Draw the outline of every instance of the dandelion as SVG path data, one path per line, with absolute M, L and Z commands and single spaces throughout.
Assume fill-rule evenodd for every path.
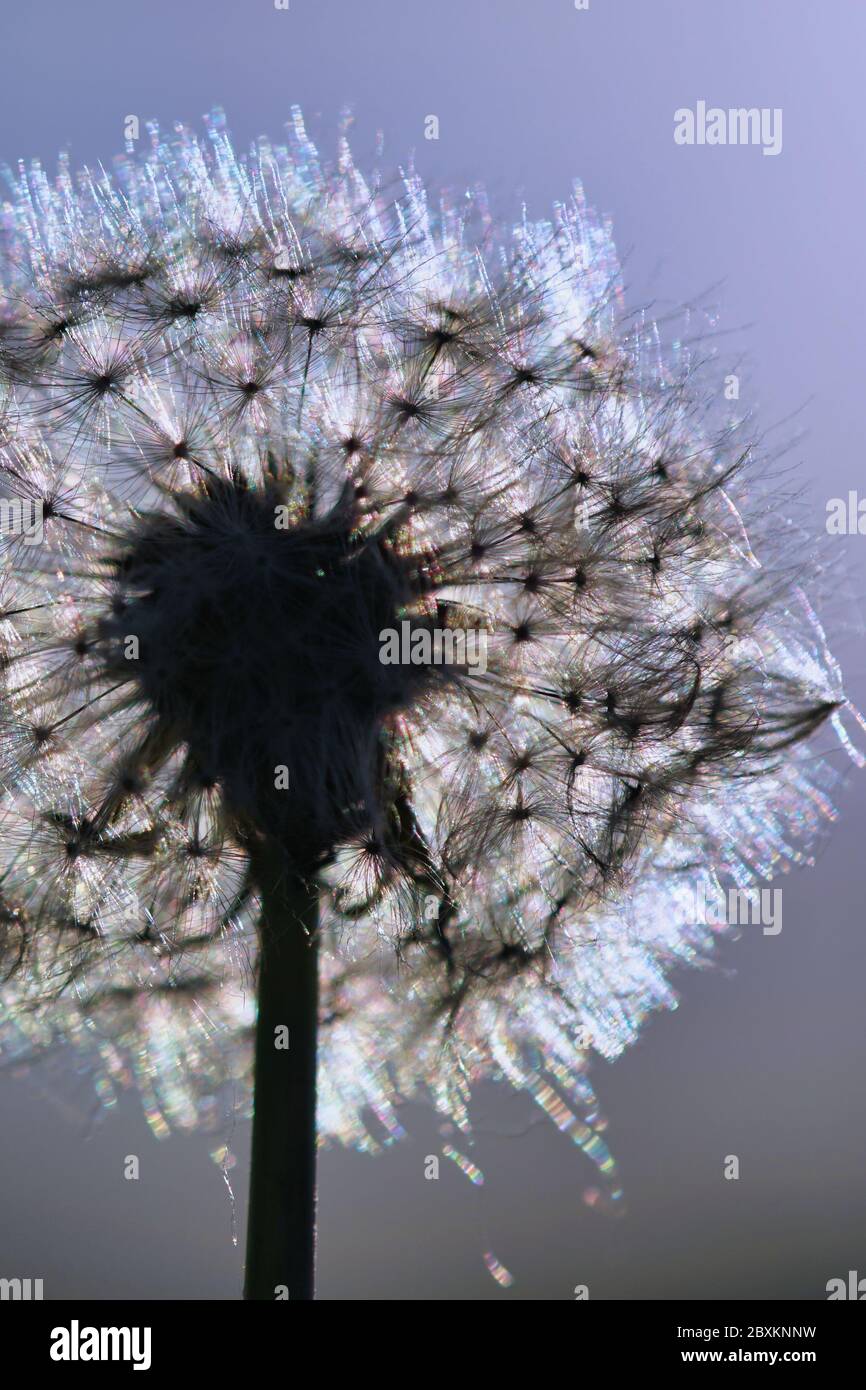
M 0 944 L 6 980 L 0 1038 L 12 1059 L 69 1040 L 95 1060 L 103 1100 L 134 1081 L 156 1132 L 213 1121 L 249 1089 L 253 1031 L 255 1096 L 246 1296 L 312 1298 L 315 1144 L 333 1139 L 371 1149 L 400 1134 L 399 1100 L 425 1097 L 465 1135 L 472 1084 L 493 1075 L 525 1091 L 593 1161 L 616 1199 L 616 1168 L 593 1120 L 588 1056 L 616 1057 L 654 1008 L 672 1004 L 671 968 L 707 956 L 717 929 L 688 916 L 694 888 L 730 874 L 742 886 L 801 859 L 828 813 L 829 768 L 806 740 L 828 720 L 847 747 L 841 679 L 797 578 L 798 554 L 756 558 L 737 508 L 746 454 L 733 431 L 710 432 L 695 388 L 698 367 L 684 348 L 664 359 L 654 327 L 626 318 L 611 237 L 576 195 L 547 221 L 497 228 L 480 196 L 432 209 L 411 170 L 395 195 L 359 173 L 342 139 L 334 168 L 324 167 L 295 112 L 285 148 L 261 141 L 241 160 L 216 112 L 204 140 L 183 127 L 106 171 L 20 169 L 0 225 L 0 481 L 5 494 L 41 508 L 41 544 L 5 535 L 0 603 Z

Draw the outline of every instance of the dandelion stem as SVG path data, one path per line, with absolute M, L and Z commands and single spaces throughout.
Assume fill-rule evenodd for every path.
M 292 1300 L 314 1299 L 317 1021 L 318 1009 L 317 940 L 318 902 L 315 887 L 288 868 L 277 846 L 266 846 L 253 854 L 253 867 L 262 901 L 255 1062 L 255 1092 L 244 1297 L 248 1300 L 272 1300 L 287 1296 Z

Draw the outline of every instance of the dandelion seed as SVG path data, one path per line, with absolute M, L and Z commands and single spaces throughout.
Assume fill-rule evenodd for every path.
M 467 1157 L 455 1149 L 449 1144 L 444 1144 L 442 1150 L 443 1154 L 453 1162 L 476 1187 L 484 1184 L 484 1173 Z
M 492 1251 L 488 1251 L 483 1254 L 484 1263 L 491 1276 L 500 1287 L 507 1288 L 512 1286 L 514 1282 L 514 1277 L 498 1259 Z

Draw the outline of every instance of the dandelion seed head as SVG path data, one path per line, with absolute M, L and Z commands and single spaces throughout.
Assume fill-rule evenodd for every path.
M 654 1009 L 675 1005 L 670 972 L 711 952 L 716 928 L 689 919 L 694 889 L 730 874 L 742 887 L 802 860 L 831 811 L 832 774 L 806 739 L 830 719 L 844 743 L 845 696 L 818 619 L 793 578 L 798 556 L 766 557 L 741 520 L 743 447 L 707 423 L 686 349 L 663 355 L 654 326 L 627 316 L 611 234 L 576 194 L 547 220 L 497 227 L 481 197 L 433 206 L 414 172 L 395 191 L 362 176 L 343 140 L 333 167 L 321 161 L 296 111 L 283 146 L 263 140 L 239 157 L 217 112 L 204 138 L 182 127 L 106 172 L 22 169 L 0 216 L 0 481 L 5 498 L 40 510 L 42 543 L 5 534 L 0 595 L 0 937 L 5 983 L 0 1038 L 11 1057 L 26 1057 L 61 1037 L 92 1057 L 106 1104 L 121 1085 L 138 1085 L 155 1132 L 213 1121 L 248 1092 L 258 905 L 251 847 L 264 835 L 322 888 L 319 1135 L 371 1149 L 400 1135 L 399 1101 L 424 1096 L 463 1132 L 473 1085 L 493 1075 L 528 1093 L 616 1187 L 613 1160 L 592 1123 L 587 1057 L 617 1057 Z M 439 630 L 484 636 L 486 662 L 381 661 L 382 631 L 404 629 L 411 641 Z

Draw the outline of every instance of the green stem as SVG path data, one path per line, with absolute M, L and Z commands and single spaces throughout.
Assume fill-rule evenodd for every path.
M 258 980 L 258 1011 L 255 1046 L 254 1109 L 244 1297 L 248 1300 L 314 1299 L 316 1146 L 316 1085 L 318 998 L 317 946 L 318 902 L 315 886 L 289 870 L 281 851 L 274 845 L 256 849 L 252 864 L 262 902 Z

